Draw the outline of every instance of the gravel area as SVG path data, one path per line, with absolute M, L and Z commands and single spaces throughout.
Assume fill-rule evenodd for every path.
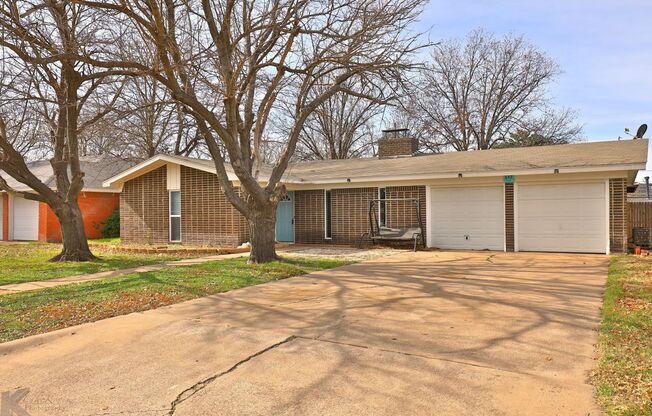
M 373 259 L 390 255 L 394 255 L 406 251 L 406 250 L 387 248 L 361 249 L 349 247 L 330 247 L 318 246 L 314 247 L 301 246 L 279 249 L 278 251 L 281 256 L 285 255 L 305 257 L 317 257 L 343 259 L 354 261 L 361 261 Z

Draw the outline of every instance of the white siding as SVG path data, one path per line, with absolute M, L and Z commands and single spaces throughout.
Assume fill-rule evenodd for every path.
M 180 165 L 168 163 L 167 166 L 167 190 L 172 191 L 176 191 L 180 190 L 180 181 L 181 183 L 180 174 Z

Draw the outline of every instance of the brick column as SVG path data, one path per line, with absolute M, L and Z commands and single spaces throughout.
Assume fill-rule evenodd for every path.
M 515 252 L 515 238 L 514 215 L 514 183 L 506 183 L 504 186 L 504 201 L 505 217 L 505 244 L 507 252 Z
M 626 178 L 615 178 L 609 180 L 609 229 L 610 251 L 614 253 L 626 253 L 628 244 L 627 215 L 627 203 Z

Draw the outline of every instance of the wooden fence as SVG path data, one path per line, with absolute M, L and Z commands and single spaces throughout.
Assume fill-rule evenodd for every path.
M 652 239 L 652 202 L 628 202 L 628 229 L 630 234 L 630 238 L 633 238 L 633 229 L 636 228 L 648 229 L 648 236 Z

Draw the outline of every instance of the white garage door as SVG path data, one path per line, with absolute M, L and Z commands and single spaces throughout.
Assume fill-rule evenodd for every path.
M 517 194 L 517 221 L 518 247 L 519 251 L 584 252 L 591 253 L 605 253 L 607 245 L 606 218 L 607 213 L 605 183 L 530 185 L 518 185 Z
M 39 202 L 27 200 L 22 198 L 17 197 L 13 199 L 12 209 L 13 211 L 13 227 L 13 239 L 17 240 L 34 241 L 38 240 L 38 218 Z
M 504 195 L 503 186 L 493 187 L 431 188 L 429 205 L 430 213 L 430 223 L 428 233 L 429 246 L 441 248 L 483 250 L 481 249 L 504 250 Z

